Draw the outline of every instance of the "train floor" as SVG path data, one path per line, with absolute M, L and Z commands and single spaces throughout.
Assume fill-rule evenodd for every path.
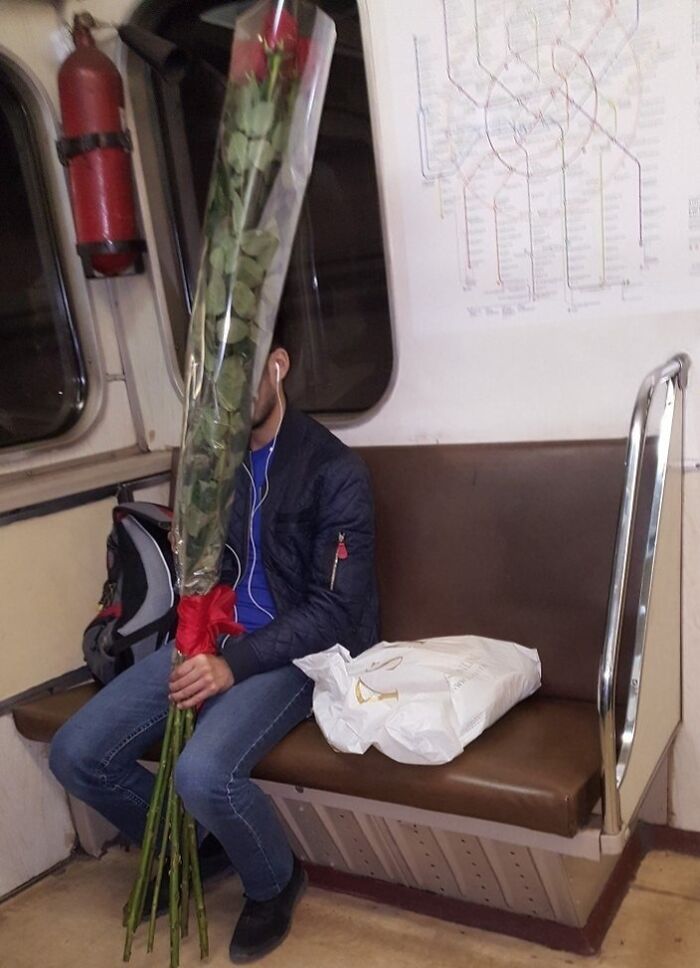
M 645 859 L 597 958 L 582 958 L 478 930 L 467 928 L 310 888 L 298 909 L 292 931 L 284 945 L 260 964 L 265 968 L 455 968 L 524 968 L 537 962 L 538 968 L 562 968 L 566 966 L 626 968 L 696 968 L 700 962 L 700 859 L 654 851 Z M 0 967 L 5 968 L 72 968 L 79 963 L 86 968 L 117 968 L 122 963 L 120 913 L 135 870 L 136 855 L 114 847 L 100 861 L 78 856 L 58 871 L 0 905 Z M 229 964 L 227 950 L 232 925 L 242 902 L 239 881 L 231 876 L 213 885 L 208 893 L 211 954 L 207 963 L 210 968 L 222 968 Z M 166 968 L 168 961 L 167 925 L 159 923 L 155 954 L 146 955 L 143 929 L 138 933 L 131 961 L 132 968 Z M 195 935 L 183 943 L 181 967 L 192 968 L 200 964 Z

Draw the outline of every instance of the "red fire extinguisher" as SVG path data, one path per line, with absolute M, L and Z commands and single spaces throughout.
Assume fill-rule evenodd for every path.
M 62 64 L 58 77 L 63 136 L 57 143 L 59 158 L 68 168 L 71 198 L 77 239 L 77 249 L 88 279 L 99 275 L 114 276 L 127 271 L 142 272 L 145 240 L 138 238 L 133 192 L 130 154 L 132 147 L 129 133 L 123 122 L 124 96 L 121 77 L 114 63 L 96 47 L 90 28 L 96 25 L 90 13 L 75 15 L 72 34 L 76 49 Z

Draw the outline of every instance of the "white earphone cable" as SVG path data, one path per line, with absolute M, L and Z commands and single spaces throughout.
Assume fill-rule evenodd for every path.
M 276 387 L 276 393 L 280 411 L 280 418 L 265 462 L 264 479 L 264 486 L 259 501 L 256 501 L 256 493 L 254 477 L 246 464 L 242 464 L 251 482 L 252 494 L 251 511 L 248 536 L 248 542 L 252 551 L 251 566 L 248 573 L 247 589 L 250 602 L 273 621 L 275 617 L 255 599 L 252 589 L 252 579 L 257 563 L 257 551 L 254 536 L 254 521 L 255 515 L 262 507 L 269 494 L 270 487 L 269 476 L 269 467 L 275 448 L 284 417 L 285 412 L 280 389 L 280 373 L 279 364 L 275 363 L 277 372 Z

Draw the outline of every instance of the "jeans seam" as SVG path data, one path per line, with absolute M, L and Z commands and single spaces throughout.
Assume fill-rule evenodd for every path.
M 287 711 L 296 701 L 299 697 L 311 684 L 311 680 L 305 683 L 300 688 L 271 722 L 268 725 L 258 737 L 239 758 L 231 772 L 231 778 L 237 772 L 241 764 L 245 759 L 260 743 Z
M 231 771 L 226 788 L 226 794 L 230 809 L 237 818 L 242 821 L 251 834 L 268 868 L 278 894 L 282 890 L 265 850 L 255 830 L 245 817 L 235 807 L 231 793 L 231 788 L 240 765 L 245 759 L 262 741 L 265 737 L 311 683 L 307 682 L 301 687 L 266 728 L 240 757 L 238 761 Z M 247 782 L 252 782 L 249 777 Z
M 164 712 L 154 715 L 134 729 L 106 754 L 100 762 L 99 780 L 102 787 L 118 791 L 134 803 L 148 810 L 149 804 L 131 790 L 115 781 L 108 783 L 107 768 L 116 755 L 128 745 L 153 726 L 167 718 L 168 710 Z
M 109 765 L 116 755 L 120 752 L 130 743 L 159 722 L 167 718 L 169 710 L 156 714 L 135 728 L 123 738 L 116 746 L 109 750 L 100 762 L 100 766 L 104 769 Z
M 107 781 L 106 775 L 102 775 L 101 779 L 103 787 L 122 794 L 125 798 L 138 806 L 148 810 L 149 804 L 127 787 L 125 787 L 118 783 L 114 782 L 110 784 Z

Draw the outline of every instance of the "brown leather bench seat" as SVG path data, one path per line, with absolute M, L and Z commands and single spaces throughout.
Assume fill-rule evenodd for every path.
M 361 756 L 335 753 L 328 745 L 315 723 L 308 721 L 297 728 L 262 761 L 255 774 L 257 778 L 461 816 L 482 819 L 570 837 L 586 824 L 600 795 L 600 759 L 595 708 L 586 703 L 532 697 L 497 722 L 452 762 L 439 766 L 409 766 L 395 762 L 372 748 Z
M 32 700 L 15 707 L 13 713 L 15 724 L 19 733 L 27 739 L 46 743 L 50 743 L 57 730 L 97 692 L 97 686 L 91 683 L 87 683 L 66 690 Z
M 514 709 L 448 765 L 433 767 L 414 767 L 396 763 L 373 749 L 361 756 L 333 752 L 314 722 L 309 721 L 299 726 L 263 760 L 255 772 L 256 778 L 468 817 L 490 820 L 571 837 L 585 824 L 599 796 L 600 757 L 597 739 L 597 716 L 591 704 L 534 697 Z M 27 738 L 49 743 L 57 729 L 95 693 L 95 686 L 85 685 L 17 707 L 14 714 L 18 731 Z
M 450 764 L 434 767 L 399 765 L 373 750 L 361 757 L 333 752 L 311 720 L 298 727 L 258 766 L 257 778 L 497 822 L 570 837 L 586 824 L 600 795 L 601 763 L 596 711 L 597 674 L 603 640 L 615 533 L 623 480 L 624 441 L 586 441 L 525 444 L 379 447 L 361 449 L 373 479 L 377 521 L 377 561 L 383 638 L 396 640 L 469 633 L 518 642 L 539 650 L 543 672 L 543 686 L 536 696 L 512 710 Z M 29 738 L 47 741 L 94 687 L 84 686 L 16 708 L 17 729 Z M 618 679 L 618 711 L 624 713 L 632 652 L 643 545 L 635 538 Z M 645 518 L 644 500 L 637 519 L 641 528 Z

